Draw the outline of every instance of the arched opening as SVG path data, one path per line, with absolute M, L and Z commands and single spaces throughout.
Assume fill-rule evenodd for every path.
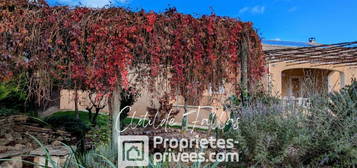
M 281 91 L 282 97 L 295 98 L 306 98 L 317 95 L 322 95 L 326 94 L 331 91 L 333 87 L 333 82 L 337 80 L 335 80 L 337 74 L 337 78 L 341 77 L 341 73 L 336 73 L 336 71 L 324 69 L 302 68 L 296 69 L 290 69 L 282 71 L 282 89 Z

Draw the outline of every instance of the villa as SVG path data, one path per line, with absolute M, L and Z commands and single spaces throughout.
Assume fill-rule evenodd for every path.
M 351 84 L 352 80 L 357 77 L 357 73 L 356 56 L 348 53 L 351 51 L 344 49 L 348 49 L 349 45 L 356 45 L 346 43 L 346 46 L 337 44 L 335 45 L 319 47 L 322 44 L 318 44 L 313 41 L 307 43 L 299 42 L 273 41 L 267 40 L 262 43 L 264 43 L 263 48 L 267 55 L 269 74 L 269 81 L 271 84 L 269 89 L 272 94 L 284 98 L 304 98 L 318 94 L 326 94 L 330 92 L 337 91 L 347 85 Z M 305 50 L 302 48 L 295 50 L 299 47 L 306 47 Z
M 311 39 L 309 42 L 295 42 L 268 40 L 263 40 L 263 49 L 266 55 L 268 73 L 263 81 L 264 88 L 273 95 L 285 100 L 291 101 L 300 105 L 306 105 L 307 97 L 317 95 L 326 94 L 330 92 L 337 91 L 346 85 L 350 84 L 353 79 L 357 77 L 357 68 L 355 55 L 350 55 L 343 49 L 353 44 L 339 45 L 327 45 L 322 47 Z M 211 90 L 207 90 L 203 95 L 201 100 L 199 106 L 190 105 L 188 110 L 194 110 L 197 112 L 189 115 L 189 121 L 192 125 L 195 122 L 201 123 L 197 119 L 201 120 L 209 118 L 209 113 L 214 112 L 218 116 L 218 120 L 225 121 L 230 115 L 223 110 L 223 102 L 234 93 L 233 86 L 228 84 L 213 93 Z M 129 114 L 134 117 L 141 117 L 145 115 L 148 107 L 152 106 L 152 96 L 145 89 L 141 96 L 132 107 L 132 112 Z M 73 101 L 74 95 L 73 91 L 65 90 L 61 90 L 60 110 L 74 110 L 74 105 Z M 183 102 L 181 97 L 178 96 L 174 106 L 180 110 L 180 112 L 175 119 L 175 123 L 180 123 L 183 113 Z M 85 110 L 85 106 L 88 101 L 87 93 L 80 92 L 79 110 Z M 102 110 L 102 112 L 109 112 L 108 106 Z M 346 59 L 351 61 L 346 63 Z

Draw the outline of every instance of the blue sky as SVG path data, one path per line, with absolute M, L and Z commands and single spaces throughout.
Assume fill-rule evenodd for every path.
M 319 43 L 334 43 L 350 41 L 357 41 L 357 0 L 48 0 L 49 5 L 64 5 L 77 6 L 79 5 L 91 7 L 102 7 L 109 4 L 130 8 L 134 10 L 138 10 L 142 9 L 149 11 L 161 12 L 170 7 L 176 7 L 179 12 L 195 15 L 209 14 L 213 12 L 218 15 L 238 18 L 244 21 L 249 21 L 253 22 L 255 27 L 263 39 L 272 40 L 270 39 L 289 41 L 295 41 L 306 42 L 309 37 L 315 37 Z

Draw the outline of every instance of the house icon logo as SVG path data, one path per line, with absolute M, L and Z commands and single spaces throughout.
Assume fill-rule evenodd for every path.
M 148 166 L 149 163 L 148 138 L 147 136 L 121 136 L 119 137 L 118 152 L 118 167 L 121 168 L 133 166 Z
M 122 152 L 126 152 L 124 154 L 126 160 L 131 161 L 140 161 L 144 160 L 144 156 L 142 152 L 143 152 L 144 143 L 141 141 L 131 141 L 129 142 L 124 142 L 124 146 L 123 144 L 125 150 Z

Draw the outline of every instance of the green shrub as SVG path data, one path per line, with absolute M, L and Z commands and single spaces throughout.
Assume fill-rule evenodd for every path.
M 258 91 L 253 93 L 248 93 L 247 99 L 248 98 L 249 105 L 260 103 L 267 105 L 270 105 L 279 103 L 279 99 L 278 98 L 266 93 L 262 91 Z M 230 104 L 237 105 L 235 106 L 240 106 L 241 104 L 241 97 L 239 96 L 234 95 L 230 97 L 229 96 L 228 103 Z
M 299 165 L 299 155 L 305 151 L 298 146 L 303 146 L 308 143 L 310 138 L 306 129 L 300 125 L 303 121 L 300 115 L 296 114 L 292 115 L 281 111 L 275 111 L 275 108 L 270 108 L 268 109 L 254 109 L 255 113 L 248 111 L 246 112 L 254 114 L 241 114 L 239 122 L 239 129 L 229 131 L 224 134 L 224 138 L 233 138 L 239 142 L 237 148 L 240 152 L 240 157 L 241 161 L 237 164 L 244 167 L 254 166 L 263 167 L 277 167 L 286 166 L 286 167 Z
M 355 114 L 356 112 L 357 114 L 357 81 L 353 81 L 352 84 L 347 86 L 343 88 L 338 92 L 331 93 L 329 96 L 329 109 L 339 118 L 343 120 L 350 116 Z
M 23 111 L 24 109 L 26 97 L 26 94 L 18 87 L 10 82 L 6 82 L 8 83 L 0 83 L 0 116 L 3 115 L 7 115 L 16 114 Z
M 98 127 L 94 129 L 92 129 L 87 133 L 86 137 L 90 138 L 93 143 L 94 146 L 98 146 L 104 144 L 108 144 L 110 142 L 111 138 L 111 127 L 105 126 L 107 127 Z
M 17 78 L 10 81 L 2 82 L 0 82 L 0 115 L 3 114 L 9 115 L 21 113 L 25 113 L 33 116 L 37 116 L 37 111 L 40 107 L 35 102 L 28 98 L 24 81 L 22 77 Z
M 310 117 L 310 123 L 311 127 L 315 127 L 315 129 L 311 129 L 313 139 L 310 151 L 314 151 L 309 153 L 308 153 L 310 160 L 321 165 L 332 165 L 342 167 L 349 167 L 357 164 L 357 116 L 357 82 L 353 81 L 351 85 L 347 86 L 338 92 L 330 93 L 326 99 L 315 99 L 313 106 L 311 109 L 313 113 Z
M 91 150 L 84 153 L 77 153 L 68 159 L 67 164 L 68 162 L 67 168 L 72 168 L 79 167 L 76 165 L 80 165 L 80 167 L 89 168 L 107 168 L 118 167 L 116 166 L 112 166 L 116 164 L 116 148 L 111 147 L 111 145 L 100 145 L 95 149 Z
M 350 167 L 357 166 L 357 96 L 357 84 L 355 81 L 353 84 L 344 88 L 339 92 L 333 93 L 325 97 L 317 97 L 311 98 L 311 105 L 308 109 L 298 108 L 288 112 L 281 104 L 251 103 L 249 107 L 243 108 L 237 108 L 240 117 L 238 130 L 230 130 L 221 135 L 226 138 L 233 138 L 239 141 L 237 148 L 240 152 L 240 164 L 234 166 L 253 167 Z
M 74 134 L 81 134 L 81 135 L 89 130 L 89 126 L 86 124 L 80 119 L 76 119 L 75 117 L 68 115 L 54 115 L 44 119 L 44 121 L 50 125 L 52 127 L 56 129 L 60 128 L 64 128 L 67 131 Z
M 60 128 L 61 127 L 72 132 L 77 132 L 86 131 L 86 138 L 90 138 L 91 142 L 94 142 L 94 145 L 105 144 L 109 142 L 110 136 L 110 131 L 111 127 L 109 125 L 109 116 L 107 115 L 99 114 L 97 118 L 97 126 L 93 129 L 91 128 L 91 124 L 88 117 L 88 112 L 80 111 L 79 112 L 79 116 L 80 120 L 76 119 L 76 113 L 73 111 L 65 111 L 61 112 L 57 112 L 46 118 L 44 120 L 49 123 L 52 127 L 56 128 Z M 78 123 L 79 123 L 79 125 L 72 128 L 72 125 Z M 62 127 L 64 126 L 63 122 L 67 122 L 66 127 Z
M 19 113 L 19 111 L 15 109 L 3 107 L 1 107 L 0 110 L 0 116 L 7 116 L 17 114 Z
M 59 118 L 64 117 L 76 118 L 76 114 L 75 111 L 60 111 L 55 113 L 48 117 L 55 117 Z M 99 114 L 97 118 L 97 126 L 102 127 L 108 126 L 109 121 L 109 117 L 110 116 L 106 115 Z M 81 121 L 85 123 L 85 124 L 89 126 L 91 124 L 88 117 L 88 112 L 83 111 L 79 111 L 79 117 Z

